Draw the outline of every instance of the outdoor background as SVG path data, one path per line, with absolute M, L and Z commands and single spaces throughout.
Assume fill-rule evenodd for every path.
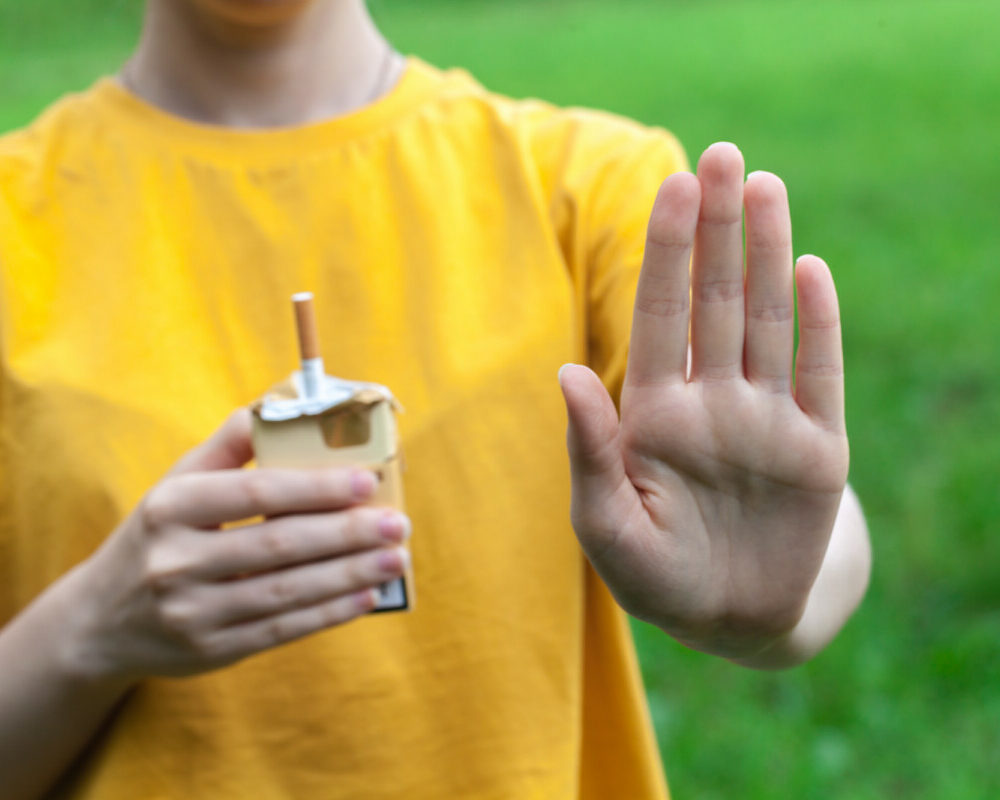
M 797 253 L 821 253 L 833 267 L 843 306 L 853 480 L 868 514 L 875 554 L 873 582 L 864 605 L 838 641 L 812 663 L 789 673 L 758 674 L 683 649 L 652 629 L 636 626 L 651 708 L 669 778 L 676 798 L 984 798 L 1000 796 L 1000 326 L 1000 5 L 994 0 L 739 0 L 619 0 L 608 2 L 537 0 L 371 0 L 373 12 L 397 47 L 441 66 L 460 65 L 500 93 L 608 109 L 675 131 L 693 159 L 713 140 L 731 140 L 742 146 L 749 168 L 777 171 L 790 187 Z M 136 36 L 141 0 L 0 0 L 0 131 L 24 124 L 56 97 L 117 68 Z

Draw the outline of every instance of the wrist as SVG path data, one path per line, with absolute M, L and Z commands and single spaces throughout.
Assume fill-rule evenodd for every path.
M 821 569 L 812 587 L 803 613 L 794 627 L 759 653 L 747 657 L 732 659 L 735 663 L 752 668 L 769 670 L 789 668 L 810 660 L 819 653 L 833 640 L 862 601 L 869 581 L 871 566 L 871 550 L 867 527 L 860 505 L 849 486 L 845 491 Z
M 773 617 L 750 619 L 740 616 L 709 626 L 701 626 L 693 631 L 689 628 L 683 631 L 665 626 L 659 626 L 685 647 L 729 660 L 740 665 L 759 668 L 779 668 L 795 665 L 790 663 L 770 664 L 773 654 L 778 651 L 784 652 L 792 641 L 803 617 L 803 611 L 801 606 L 796 612 Z
M 75 568 L 53 587 L 53 607 L 50 613 L 56 619 L 54 649 L 58 670 L 68 683 L 80 688 L 122 694 L 138 681 L 107 655 L 113 650 L 108 645 L 109 632 L 98 601 L 100 594 L 94 587 L 102 582 L 88 579 L 95 566 L 93 557 Z

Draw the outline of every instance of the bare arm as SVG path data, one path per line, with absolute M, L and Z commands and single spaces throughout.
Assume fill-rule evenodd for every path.
M 110 676 L 88 675 L 77 664 L 72 651 L 80 608 L 73 600 L 81 587 L 81 577 L 77 569 L 52 586 L 27 609 L 0 632 L 0 782 L 5 788 L 5 796 L 15 800 L 38 797 L 53 784 L 73 759 L 85 746 L 115 705 L 132 685 L 130 681 Z
M 131 686 L 152 675 L 183 677 L 219 668 L 253 654 L 351 620 L 376 606 L 375 586 L 403 574 L 407 554 L 397 546 L 407 537 L 409 522 L 397 512 L 358 505 L 371 495 L 376 481 L 371 473 L 349 470 L 241 470 L 251 454 L 248 412 L 234 414 L 212 438 L 191 453 L 151 492 L 93 556 L 59 580 L 0 632 L 0 782 L 5 800 L 36 798 L 50 788 L 91 739 Z M 259 516 L 266 521 L 222 531 L 223 523 Z

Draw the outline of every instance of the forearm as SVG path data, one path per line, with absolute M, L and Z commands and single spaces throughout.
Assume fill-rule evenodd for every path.
M 800 620 L 790 632 L 754 656 L 732 660 L 736 663 L 755 669 L 782 669 L 804 663 L 821 651 L 838 633 L 862 600 L 868 584 L 871 564 L 871 551 L 867 526 L 859 501 L 849 485 L 845 490 L 824 560 L 808 598 L 805 610 Z
M 46 792 L 85 747 L 129 687 L 128 681 L 89 674 L 82 669 L 74 634 L 81 614 L 87 613 L 74 594 L 79 572 L 71 572 L 51 587 L 0 632 L 0 786 L 4 787 L 3 796 L 9 800 L 40 797 Z

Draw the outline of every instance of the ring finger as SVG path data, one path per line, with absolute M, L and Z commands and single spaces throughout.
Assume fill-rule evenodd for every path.
M 406 516 L 395 510 L 369 507 L 356 507 L 350 510 L 318 514 L 299 514 L 273 518 L 260 523 L 223 531 L 203 534 L 204 551 L 198 565 L 191 571 L 198 579 L 212 581 L 270 571 L 289 566 L 401 543 L 409 536 L 410 524 Z
M 235 581 L 204 586 L 199 589 L 201 608 L 205 610 L 204 622 L 213 627 L 223 627 L 315 605 L 324 601 L 376 587 L 403 574 L 409 562 L 408 552 L 403 547 L 385 548 L 295 567 Z

